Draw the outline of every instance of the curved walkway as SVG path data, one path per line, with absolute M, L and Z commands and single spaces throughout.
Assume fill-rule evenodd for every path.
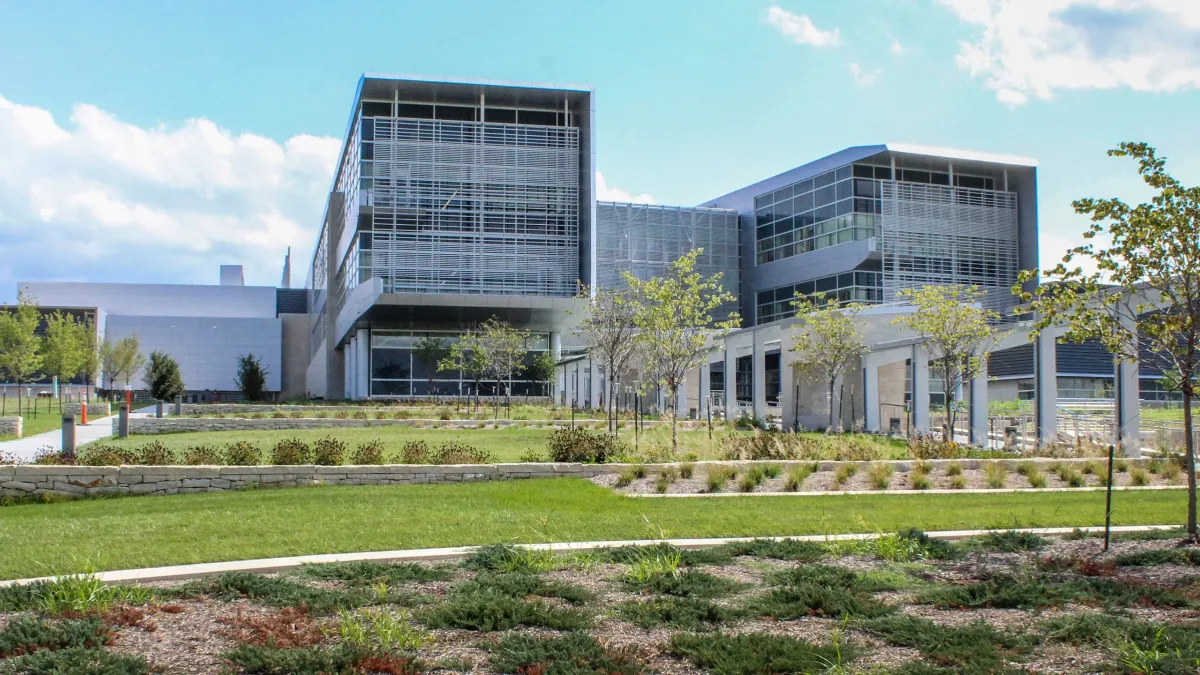
M 18 461 L 29 462 L 43 449 L 62 450 L 62 432 L 60 428 L 47 432 L 0 443 L 0 456 L 10 456 Z M 89 419 L 88 425 L 76 425 L 76 440 L 77 446 L 111 437 L 113 416 Z M 148 417 L 155 413 L 154 405 L 133 411 L 130 417 Z
M 478 546 L 324 554 L 183 565 L 102 572 L 95 574 L 104 583 L 141 583 L 161 581 L 177 581 L 232 572 L 272 573 L 295 569 L 307 564 L 366 561 L 377 562 L 427 562 L 461 559 L 476 550 Z M 666 543 L 685 549 L 699 549 L 758 539 L 813 541 L 818 542 L 874 539 L 882 533 L 863 534 L 809 535 L 790 537 L 749 537 L 575 542 L 534 544 L 517 544 L 533 549 L 560 552 L 584 551 L 629 545 L 642 546 Z M 1072 533 L 1076 529 L 1089 532 L 1103 532 L 1103 527 L 1059 528 L 1015 528 L 1011 531 L 1026 532 L 1044 535 L 1060 535 Z M 958 530 L 925 533 L 930 537 L 949 540 L 968 538 L 996 530 Z M 1153 525 L 1149 526 L 1113 526 L 1111 532 L 1120 533 L 1175 529 L 1177 525 Z M 56 577 L 34 578 L 0 581 L 0 587 L 52 580 Z

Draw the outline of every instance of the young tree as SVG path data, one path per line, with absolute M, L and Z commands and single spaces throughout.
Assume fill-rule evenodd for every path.
M 528 375 L 532 380 L 547 386 L 548 395 L 552 396 L 550 384 L 554 378 L 557 367 L 557 362 L 554 356 L 548 351 L 541 351 L 532 355 L 527 361 L 525 368 Z
M 462 336 L 452 342 L 449 348 L 447 356 L 437 363 L 437 367 L 439 372 L 456 370 L 472 382 L 475 399 L 479 401 L 480 384 L 486 374 L 487 369 L 486 358 L 481 342 L 481 338 L 478 328 L 472 327 L 466 330 Z
M 958 388 L 981 373 L 987 364 L 985 352 L 1003 335 L 993 326 L 1000 317 L 998 313 L 976 306 L 985 294 L 975 286 L 946 285 L 903 290 L 898 295 L 909 300 L 916 308 L 915 312 L 895 318 L 892 323 L 915 331 L 925 339 L 925 347 L 930 353 L 929 365 L 940 374 L 945 394 L 947 421 L 943 432 L 945 440 L 952 440 L 956 414 L 953 395 Z
M 176 360 L 165 352 L 155 351 L 151 353 L 145 376 L 145 380 L 150 394 L 153 399 L 161 401 L 171 400 L 182 394 L 185 388 Z
M 18 295 L 18 303 L 15 308 L 10 308 L 6 305 L 0 309 L 0 370 L 18 386 L 18 416 L 23 415 L 20 385 L 34 375 L 42 365 L 42 340 L 36 333 L 40 320 L 40 314 L 34 299 L 23 292 Z
M 441 361 L 447 358 L 449 354 L 449 347 L 445 340 L 436 337 L 426 336 L 414 344 L 413 355 L 417 362 L 423 366 L 428 373 L 427 383 L 429 394 L 432 395 L 433 391 L 432 381 Z
M 133 334 L 114 342 L 106 339 L 100 350 L 101 359 L 107 382 L 108 388 L 112 389 L 122 383 L 129 389 L 133 375 L 144 367 L 146 360 L 140 349 L 140 343 L 137 335 Z
M 605 398 L 606 416 L 610 433 L 615 431 L 614 411 L 619 381 L 638 345 L 638 334 L 635 319 L 636 306 L 626 291 L 598 288 L 591 294 L 585 287 L 578 298 L 587 301 L 586 314 L 580 322 L 578 333 L 584 337 L 592 357 L 604 366 L 607 383 L 607 392 Z
M 72 315 L 56 311 L 46 317 L 46 327 L 43 343 L 43 359 L 41 370 L 45 374 L 57 377 L 61 386 L 84 370 L 87 358 L 86 325 Z M 62 396 L 59 400 L 60 413 L 62 409 Z
M 857 322 L 857 316 L 865 306 L 859 303 L 850 303 L 840 306 L 833 302 L 826 302 L 822 292 L 809 297 L 798 296 L 792 303 L 800 320 L 796 327 L 803 329 L 790 350 L 797 355 L 790 365 L 798 366 L 801 370 L 821 376 L 828 387 L 830 405 L 829 430 L 835 430 L 834 388 L 836 381 L 853 362 L 863 356 L 867 350 L 863 333 Z
M 263 401 L 266 384 L 267 369 L 263 367 L 260 360 L 251 353 L 239 357 L 235 384 L 246 400 L 251 401 Z
M 1044 283 L 1033 292 L 1022 292 L 1019 285 L 1014 288 L 1035 314 L 1034 327 L 1038 332 L 1057 325 L 1066 327 L 1066 341 L 1099 340 L 1119 361 L 1136 362 L 1140 351 L 1151 353 L 1168 367 L 1167 379 L 1181 390 L 1184 416 L 1185 459 L 1188 479 L 1188 534 L 1195 541 L 1198 537 L 1193 407 L 1200 367 L 1200 186 L 1186 187 L 1165 171 L 1165 162 L 1149 144 L 1124 142 L 1107 154 L 1137 160 L 1140 177 L 1155 193 L 1150 202 L 1132 206 L 1119 199 L 1081 199 L 1072 203 L 1076 213 L 1089 215 L 1092 223 L 1083 236 L 1087 242 L 1068 251 L 1058 266 L 1040 272 Z M 1097 270 L 1088 274 L 1079 266 L 1067 267 L 1078 259 L 1088 261 Z M 1021 283 L 1038 279 L 1038 269 L 1021 273 Z M 1112 242 L 1106 246 L 1097 238 L 1102 237 Z
M 81 373 L 84 379 L 85 391 L 85 400 L 90 398 L 89 386 L 97 383 L 100 375 L 102 364 L 102 356 L 101 352 L 102 346 L 98 344 L 95 324 L 85 319 L 80 325 L 82 340 L 84 347 Z
M 523 371 L 525 367 L 524 360 L 527 352 L 526 343 L 530 335 L 530 331 L 517 329 L 493 315 L 480 328 L 480 345 L 483 352 L 486 371 L 497 381 L 497 394 L 501 383 L 505 383 L 505 399 L 507 403 L 510 399 L 513 376 Z M 498 397 L 496 401 L 498 411 Z
M 623 273 L 635 303 L 634 322 L 639 332 L 645 360 L 645 376 L 642 386 L 655 385 L 665 388 L 668 398 L 668 412 L 672 426 L 672 451 L 678 451 L 677 416 L 680 391 L 686 373 L 699 365 L 708 348 L 709 338 L 723 334 L 740 324 L 740 317 L 734 312 L 724 321 L 715 321 L 711 313 L 736 298 L 722 288 L 720 272 L 706 279 L 693 270 L 702 249 L 694 249 L 671 264 L 668 276 L 642 281 L 628 273 Z

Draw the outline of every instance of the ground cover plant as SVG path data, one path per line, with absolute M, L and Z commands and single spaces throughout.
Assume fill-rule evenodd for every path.
M 70 597 L 102 586 L 91 574 L 0 590 L 0 674 L 47 673 L 139 674 L 157 672 L 294 673 L 495 673 L 599 675 L 678 672 L 747 675 L 795 673 L 893 673 L 897 674 L 1047 672 L 1194 673 L 1200 653 L 1200 631 L 1192 575 L 1153 573 L 1158 568 L 1191 559 L 1196 549 L 1168 538 L 1119 539 L 1106 554 L 1095 537 L 1041 537 L 1004 530 L 952 543 L 907 526 L 867 541 L 756 539 L 693 552 L 664 543 L 553 553 L 507 544 L 488 545 L 456 563 L 333 563 L 267 575 L 232 573 L 195 581 L 163 584 L 138 592 L 119 586 L 107 602 L 82 603 L 69 612 L 44 599 Z

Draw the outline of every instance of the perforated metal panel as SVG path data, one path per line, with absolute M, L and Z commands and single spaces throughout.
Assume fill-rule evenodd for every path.
M 1003 314 L 1016 305 L 1010 288 L 1016 283 L 1018 274 L 1018 240 L 1017 195 L 1011 192 L 961 188 L 883 180 L 881 186 L 883 302 L 896 302 L 899 291 L 930 285 L 974 285 L 986 293 L 982 305 Z
M 602 287 L 621 287 L 624 283 L 622 273 L 627 272 L 642 280 L 668 273 L 671 263 L 695 248 L 703 248 L 697 261 L 695 270 L 706 277 L 721 272 L 724 288 L 736 297 L 739 292 L 739 260 L 738 215 L 736 211 L 723 209 L 673 207 L 627 203 L 597 202 L 597 283 Z M 722 317 L 737 309 L 736 300 L 721 308 Z

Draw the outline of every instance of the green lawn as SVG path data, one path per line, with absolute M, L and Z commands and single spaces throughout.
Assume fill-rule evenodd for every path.
M 886 531 L 912 526 L 928 530 L 1103 524 L 1103 493 L 1000 494 L 631 499 L 575 478 L 538 480 L 440 485 L 332 487 L 96 500 L 0 507 L 0 579 L 79 571 L 91 567 L 99 570 L 320 553 L 417 548 L 491 543 L 651 538 L 663 533 L 671 537 L 783 535 Z M 1114 494 L 1115 524 L 1179 524 L 1186 509 L 1183 490 Z
M 25 399 L 21 403 L 23 422 L 23 435 L 27 437 L 33 435 L 61 428 L 61 414 L 58 408 L 58 401 L 46 399 Z M 0 401 L 0 416 L 18 416 L 18 403 L 15 398 L 9 397 Z M 11 440 L 15 437 L 0 435 L 0 441 Z M 33 409 L 29 408 L 32 403 Z
M 486 429 L 415 428 L 404 426 L 382 426 L 384 427 L 289 430 L 235 431 L 149 435 L 135 435 L 123 440 L 113 438 L 101 442 L 124 446 L 136 446 L 157 440 L 176 452 L 195 445 L 222 445 L 241 440 L 256 443 L 266 452 L 278 441 L 287 438 L 296 438 L 309 443 L 326 436 L 336 436 L 352 448 L 366 441 L 379 440 L 385 445 L 385 453 L 397 454 L 407 441 L 423 440 L 432 446 L 451 441 L 463 442 L 490 452 L 501 462 L 512 462 L 528 451 L 534 451 L 546 456 L 547 441 L 552 431 L 549 427 L 536 428 L 518 427 Z M 679 434 L 681 452 L 693 451 L 703 458 L 715 457 L 720 449 L 720 438 L 731 432 L 714 430 L 711 448 L 707 430 L 680 430 Z M 653 446 L 670 447 L 670 427 L 655 427 L 638 433 L 638 447 L 643 451 Z M 635 438 L 632 427 L 620 431 L 620 437 L 633 446 Z

